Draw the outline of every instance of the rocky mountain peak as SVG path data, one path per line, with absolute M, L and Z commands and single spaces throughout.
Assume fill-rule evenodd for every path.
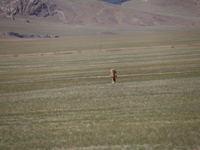
M 50 15 L 54 15 L 56 13 L 56 9 L 57 9 L 55 4 L 53 4 L 48 0 L 0 0 L 0 7 L 1 11 L 3 11 L 7 17 L 14 19 L 14 15 L 18 14 L 25 15 L 32 15 L 45 17 Z

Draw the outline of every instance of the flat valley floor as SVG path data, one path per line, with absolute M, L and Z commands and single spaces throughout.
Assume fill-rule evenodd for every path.
M 195 150 L 200 149 L 200 45 L 200 30 L 187 30 L 189 31 L 166 32 L 152 32 L 148 34 L 111 35 L 72 37 L 68 37 L 56 39 L 32 39 L 0 38 L 0 110 L 0 149 L 11 149 L 20 150 L 35 149 L 39 150 L 46 149 L 54 150 L 73 149 L 97 150 L 110 149 L 119 150 L 124 149 L 128 150 L 132 149 L 137 150 L 164 150 L 172 149 L 177 150 L 190 149 Z M 112 85 L 109 70 L 114 67 L 117 71 L 117 83 Z

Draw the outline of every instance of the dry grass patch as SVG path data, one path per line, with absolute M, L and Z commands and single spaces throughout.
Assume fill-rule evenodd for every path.
M 0 147 L 4 149 L 97 149 L 162 149 L 199 149 L 200 119 L 200 109 L 199 96 L 200 90 L 199 49 L 199 45 L 187 45 L 185 42 L 185 46 L 172 48 L 168 47 L 161 48 L 157 47 L 126 49 L 119 51 L 99 51 L 95 53 L 76 53 L 68 55 L 64 54 L 47 56 L 19 57 L 0 58 L 0 141 L 1 139 Z M 109 76 L 109 70 L 116 67 L 118 76 L 116 84 L 111 84 L 111 79 Z

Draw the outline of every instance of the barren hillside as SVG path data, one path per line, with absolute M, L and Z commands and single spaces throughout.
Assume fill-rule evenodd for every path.
M 192 26 L 196 25 L 194 18 L 191 19 L 179 16 L 177 14 L 187 14 L 184 16 L 194 16 L 199 14 L 198 9 L 192 9 L 197 7 L 197 4 L 193 1 L 194 2 L 189 1 L 173 0 L 169 1 L 165 0 L 134 0 L 128 1 L 119 6 L 96 0 L 75 1 L 69 0 L 70 1 L 52 0 L 41 0 L 43 1 L 35 0 L 27 0 L 23 1 L 11 0 L 0 0 L 0 7 L 7 17 L 14 18 L 15 14 L 26 15 L 30 15 L 34 16 L 43 17 L 57 16 L 62 22 L 70 25 L 99 26 L 119 26 L 123 27 L 142 26 Z M 190 8 L 190 10 L 183 10 L 184 6 Z M 198 11 L 194 14 L 193 11 Z
M 122 7 L 125 9 L 131 9 L 143 11 L 152 13 L 157 14 L 159 14 L 167 16 L 177 16 L 183 18 L 187 17 L 188 18 L 193 19 L 193 17 L 196 17 L 196 19 L 199 19 L 200 13 L 200 0 L 132 0 L 130 1 L 125 2 L 127 3 L 123 3 Z
M 48 35 L 57 36 L 80 35 L 108 34 L 115 34 L 122 33 L 122 30 L 118 30 L 123 28 L 123 32 L 129 33 L 129 29 L 134 28 L 144 28 L 148 27 L 159 28 L 171 27 L 180 28 L 196 28 L 200 27 L 200 7 L 197 0 L 137 0 L 123 1 L 122 5 L 117 5 L 97 0 L 26 0 L 0 0 L 0 35 L 4 35 L 8 32 L 13 32 L 22 35 Z

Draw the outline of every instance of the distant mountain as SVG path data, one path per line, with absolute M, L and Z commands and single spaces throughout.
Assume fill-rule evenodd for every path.
M 57 18 L 57 22 L 63 23 L 67 25 L 78 26 L 104 26 L 121 27 L 154 26 L 179 26 L 184 27 L 199 26 L 200 22 L 199 19 L 200 11 L 199 7 L 199 3 L 194 3 L 199 0 L 132 0 L 72 0 L 65 1 L 61 0 L 0 0 L 0 9 L 2 13 L 0 17 L 4 15 L 5 16 L 14 19 L 16 15 L 27 16 L 44 17 L 49 18 L 49 20 Z M 124 3 L 120 7 L 112 5 L 108 3 L 119 4 Z
M 172 17 L 176 17 L 181 18 L 188 21 L 193 22 L 193 21 L 198 24 L 200 23 L 200 0 L 132 0 L 124 3 L 123 4 L 121 7 L 124 9 L 132 9 L 144 12 L 153 14 L 157 14 Z
M 58 10 L 57 9 L 56 5 L 52 3 L 48 0 L 0 0 L 0 10 L 3 11 L 8 18 L 14 19 L 14 15 L 18 14 L 25 15 L 34 15 L 40 17 L 46 17 L 51 15 L 52 16 L 56 14 Z
M 99 1 L 104 1 L 105 2 L 114 4 L 119 5 L 127 1 L 131 1 L 129 0 L 101 0 Z

